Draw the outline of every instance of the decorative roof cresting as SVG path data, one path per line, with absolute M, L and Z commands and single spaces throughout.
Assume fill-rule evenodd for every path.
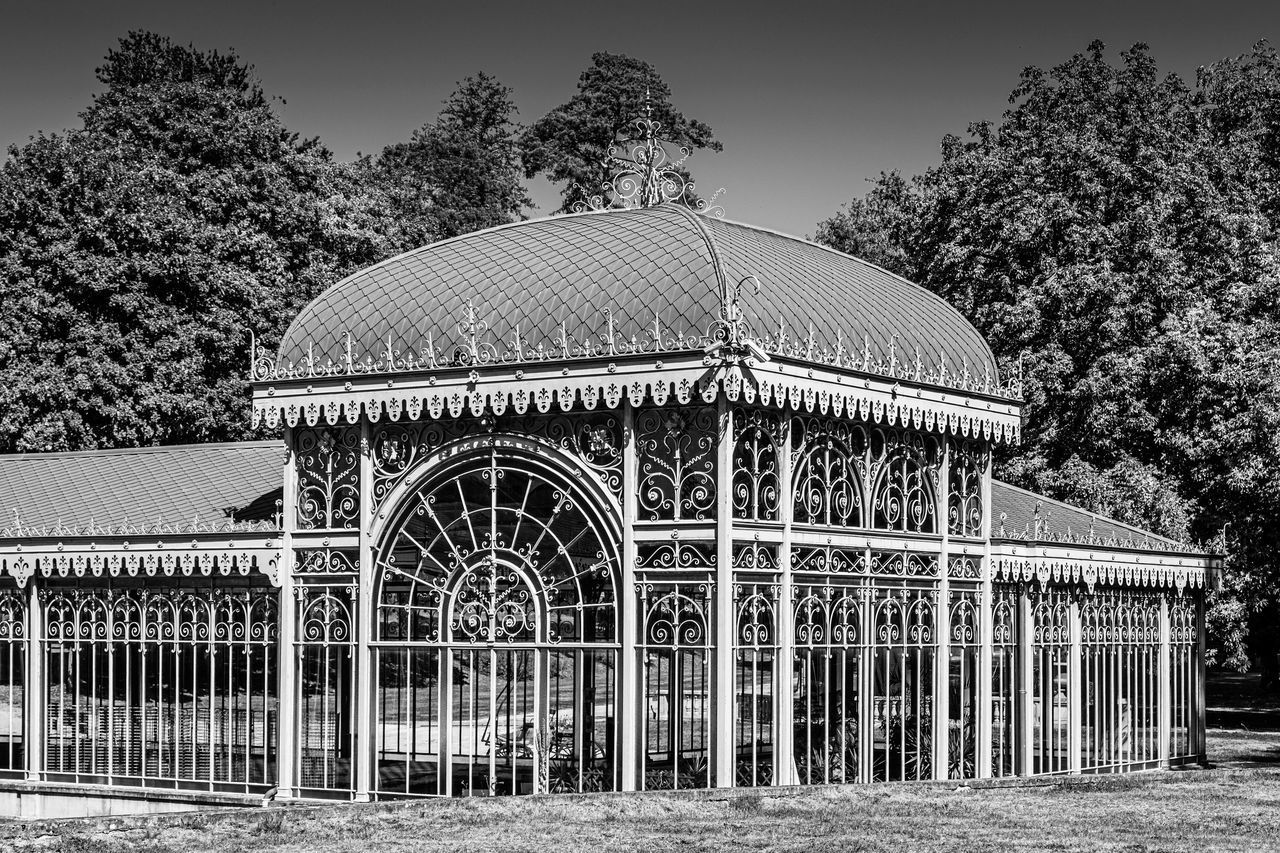
M 724 190 L 718 189 L 709 201 L 696 196 L 694 183 L 685 176 L 682 167 L 692 153 L 688 146 L 677 146 L 661 137 L 662 123 L 653 119 L 650 98 L 646 91 L 644 114 L 634 119 L 616 133 L 614 141 L 601 164 L 611 176 L 601 185 L 601 191 L 573 205 L 574 212 L 651 207 L 665 203 L 681 203 L 696 211 L 716 216 L 723 216 L 724 210 L 713 202 Z

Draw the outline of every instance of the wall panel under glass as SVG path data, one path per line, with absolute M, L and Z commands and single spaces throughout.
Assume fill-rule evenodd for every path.
M 331 796 L 335 793 L 348 794 L 353 788 L 352 762 L 355 740 L 353 679 L 355 646 L 353 598 L 350 586 L 298 585 L 298 637 L 294 644 L 297 672 L 295 780 L 298 788 L 310 796 Z
M 1121 770 L 1153 763 L 1159 758 L 1159 658 L 1160 592 L 1100 589 L 1082 596 L 1081 614 L 1082 634 L 1082 767 L 1086 770 Z
M 1199 724 L 1196 704 L 1199 693 L 1199 633 L 1197 600 L 1190 595 L 1185 594 L 1170 598 L 1170 655 L 1171 661 L 1170 684 L 1170 758 L 1175 761 L 1198 757 L 1200 750 L 1197 733 Z
M 166 587 L 56 587 L 41 591 L 45 630 L 40 640 L 46 671 L 47 721 L 44 759 L 47 776 L 53 780 L 232 790 L 264 790 L 275 783 L 277 724 L 277 592 L 273 589 L 205 584 Z
M 26 677 L 26 633 L 27 611 L 25 590 L 3 589 L 0 593 L 0 775 L 18 775 L 25 767 L 24 735 L 24 708 Z
M 1018 615 L 1020 587 L 1016 584 L 992 584 L 991 715 L 991 735 L 992 775 L 996 777 L 1011 776 L 1017 774 L 1019 748 L 1024 734 L 1018 709 L 1018 658 L 1021 633 Z
M 798 582 L 794 593 L 793 734 L 794 761 L 800 784 L 850 783 L 862 779 L 860 696 L 864 696 L 862 680 L 863 662 L 869 651 L 862 629 L 862 592 L 856 580 L 847 577 Z
M 702 582 L 643 585 L 640 601 L 638 660 L 643 687 L 643 720 L 640 778 L 641 790 L 715 787 L 715 778 L 711 750 L 711 722 L 714 717 L 711 638 L 709 584 Z

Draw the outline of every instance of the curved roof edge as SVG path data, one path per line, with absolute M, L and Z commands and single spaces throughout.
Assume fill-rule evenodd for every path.
M 714 291 L 694 314 L 679 315 L 690 332 L 668 328 L 658 317 L 682 283 L 665 279 L 659 267 L 641 293 L 634 285 L 614 284 L 616 300 L 653 307 L 652 318 L 641 323 L 634 310 L 618 312 L 616 324 L 610 292 L 596 293 L 595 319 L 583 317 L 592 302 L 572 310 L 573 330 L 553 304 L 542 316 L 530 311 L 526 327 L 499 333 L 478 310 L 471 321 L 441 317 L 439 307 L 459 300 L 461 282 L 492 293 L 498 282 L 483 275 L 503 274 L 501 257 L 484 267 L 483 243 L 476 258 L 449 261 L 453 283 L 441 288 L 429 320 L 410 294 L 429 286 L 432 259 L 471 241 L 491 239 L 524 228 L 639 212 L 635 210 L 583 211 L 507 223 L 412 249 L 344 277 L 307 304 L 289 325 L 275 354 L 251 341 L 251 379 L 254 383 L 552 361 L 704 350 L 714 346 L 731 302 L 743 301 L 740 324 L 761 352 L 842 370 L 1020 401 L 1021 375 L 1000 380 L 991 346 L 957 309 L 933 291 L 877 265 L 813 241 L 771 229 L 696 212 L 678 204 L 639 209 L 665 213 L 669 232 L 673 214 L 688 222 L 706 251 L 703 285 Z M 552 248 L 540 254 L 535 248 L 520 274 L 544 289 L 575 268 L 567 261 L 562 271 Z M 743 296 L 735 285 L 753 278 L 775 292 Z M 468 322 L 489 330 L 491 341 L 465 340 L 464 327 Z M 597 229 L 559 234 L 591 249 Z M 595 290 L 611 280 L 612 270 L 596 257 Z M 628 234 L 644 233 L 644 220 L 634 218 L 621 232 L 625 247 Z M 558 335 L 542 328 L 526 331 L 531 339 L 520 344 L 527 327 L 546 326 L 551 318 L 559 321 Z M 801 292 L 814 276 L 827 277 L 811 293 Z M 474 277 L 458 274 L 458 264 L 481 270 Z M 501 298 L 523 297 L 527 305 L 531 294 L 512 291 Z M 377 296 L 394 283 L 398 297 Z M 510 323 L 513 310 L 489 318 Z M 774 275 L 752 271 L 768 262 Z M 704 299 L 685 289 L 682 301 Z M 573 281 L 566 279 L 560 289 L 574 293 Z M 832 264 L 813 260 L 815 254 L 838 261 Z M 359 284 L 370 293 L 346 293 Z M 924 353 L 937 345 L 938 360 Z M 766 327 L 777 316 L 777 334 Z M 742 234 L 770 238 L 761 242 Z

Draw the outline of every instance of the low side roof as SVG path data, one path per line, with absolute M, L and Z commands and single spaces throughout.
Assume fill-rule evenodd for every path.
M 129 525 L 219 524 L 231 521 L 261 521 L 273 518 L 281 491 L 284 444 L 279 441 L 244 442 L 38 454 L 0 455 L 0 532 L 16 524 L 19 536 L 46 527 L 77 528 Z
M 0 455 L 0 536 L 7 529 L 17 536 L 34 528 L 139 525 L 218 524 L 234 519 L 243 522 L 271 520 L 281 494 L 282 442 L 273 440 L 41 454 Z M 992 486 L 993 538 L 1005 540 L 1087 538 L 1091 532 L 1096 539 L 1136 548 L 1181 548 L 1174 540 L 993 479 Z
M 1035 493 L 997 480 L 992 480 L 992 521 L 993 539 L 1024 540 L 1030 538 L 1046 540 L 1062 540 L 1069 536 L 1083 541 L 1089 537 L 1091 530 L 1096 539 L 1104 541 L 1114 540 L 1119 544 L 1134 548 L 1155 547 L 1161 550 L 1184 547 L 1183 543 Z

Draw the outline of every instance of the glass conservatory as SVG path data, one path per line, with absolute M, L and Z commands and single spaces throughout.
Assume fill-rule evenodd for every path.
M 843 783 L 1128 771 L 1203 760 L 1204 590 L 1216 557 L 993 480 L 992 451 L 1019 438 L 1019 377 L 1000 378 L 988 344 L 953 308 L 926 290 L 849 255 L 674 204 L 645 179 L 632 204 L 504 226 L 427 246 L 348 277 L 304 308 L 277 349 L 252 350 L 253 423 L 283 433 L 283 441 L 0 458 L 0 485 L 14 518 L 0 533 L 0 770 L 18 784 L 119 786 L 145 790 L 360 799 Z

